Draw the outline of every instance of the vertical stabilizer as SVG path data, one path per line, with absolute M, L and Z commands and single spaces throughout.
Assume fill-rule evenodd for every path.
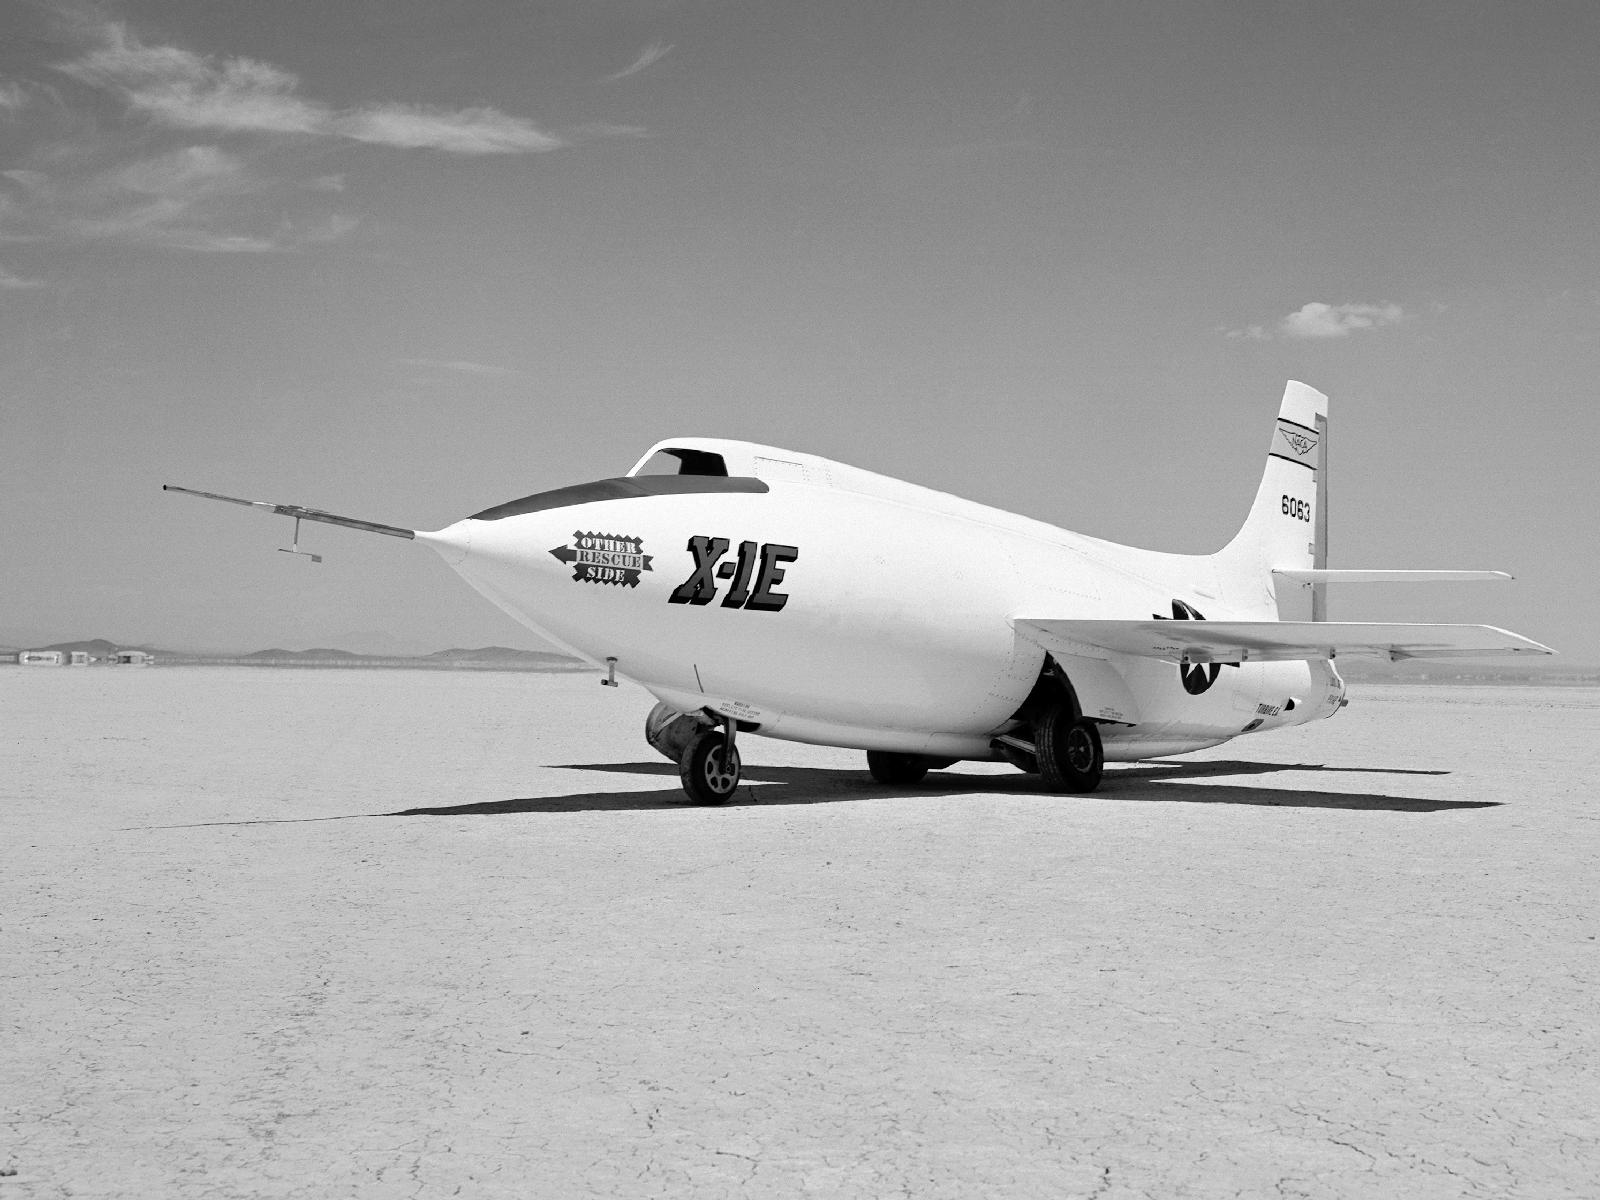
M 1272 570 L 1319 568 L 1326 566 L 1325 455 L 1328 424 L 1328 397 L 1303 383 L 1290 380 L 1285 389 L 1258 492 L 1241 530 L 1216 557 L 1230 577 L 1273 588 Z M 1321 588 L 1285 582 L 1277 587 L 1277 615 L 1280 620 L 1324 620 Z

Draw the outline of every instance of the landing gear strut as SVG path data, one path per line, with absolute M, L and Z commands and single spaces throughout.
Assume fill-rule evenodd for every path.
M 1095 790 L 1101 781 L 1104 759 L 1103 747 L 1097 726 L 1085 717 L 1074 717 L 1071 709 L 1061 704 L 1053 704 L 1041 714 L 1034 731 L 1038 765 L 1042 783 L 1047 790 L 1053 792 L 1087 793 Z
M 679 766 L 680 781 L 689 799 L 697 805 L 713 806 L 726 804 L 733 798 L 741 777 L 741 760 L 735 744 L 736 723 L 729 719 L 724 730 L 708 728 L 695 735 L 683 753 Z

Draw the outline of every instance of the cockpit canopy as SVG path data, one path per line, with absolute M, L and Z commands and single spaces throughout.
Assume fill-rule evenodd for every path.
M 652 452 L 629 472 L 630 476 L 684 475 L 689 476 L 725 477 L 729 475 L 724 455 L 715 452 L 699 449 L 679 447 L 669 447 Z
M 746 477 L 771 482 L 789 482 L 827 485 L 832 482 L 832 469 L 838 465 L 820 457 L 753 443 L 726 439 L 694 437 L 678 437 L 659 442 L 648 451 L 629 472 L 629 476 L 670 475 L 710 477 Z
M 531 495 L 475 513 L 471 519 L 489 521 L 599 501 L 701 493 L 767 493 L 769 480 L 812 481 L 818 473 L 807 471 L 803 461 L 812 459 L 767 447 L 719 439 L 681 438 L 657 443 L 625 477 L 593 481 Z

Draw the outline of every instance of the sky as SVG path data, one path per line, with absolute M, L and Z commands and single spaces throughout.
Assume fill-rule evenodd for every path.
M 0 48 L 0 643 L 93 638 L 182 649 L 542 647 L 420 546 L 319 525 L 302 532 L 324 563 L 281 555 L 291 522 L 161 492 L 170 483 L 426 529 L 534 491 L 623 473 L 656 439 L 685 434 L 746 438 L 828 456 L 1122 543 L 1204 554 L 1229 540 L 1253 496 L 1286 378 L 1330 393 L 1330 566 L 1499 568 L 1514 584 L 1340 589 L 1333 619 L 1484 621 L 1556 646 L 1571 664 L 1600 663 L 1593 595 L 1600 362 L 1600 7 L 1591 3 L 1062 3 L 368 0 L 120 0 L 74 4 L 3 0 Z

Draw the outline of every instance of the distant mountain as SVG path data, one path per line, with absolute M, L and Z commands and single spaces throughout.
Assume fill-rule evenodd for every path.
M 327 648 L 312 648 L 301 651 L 295 651 L 278 648 L 273 648 L 238 656 L 244 660 L 322 660 L 355 660 L 365 657 L 346 650 Z
M 578 660 L 557 653 L 526 651 L 499 646 L 476 648 L 452 648 L 423 655 L 361 654 L 334 648 L 312 648 L 299 651 L 275 648 L 237 655 L 199 655 L 177 656 L 172 660 L 199 664 L 208 662 L 281 666 L 424 667 L 439 669 L 485 669 L 551 671 L 585 668 Z
M 454 648 L 438 651 L 422 656 L 428 660 L 453 662 L 539 664 L 560 665 L 567 664 L 578 665 L 578 661 L 568 656 L 552 652 L 535 652 L 499 646 L 489 646 L 475 649 Z
M 326 632 L 316 635 L 318 642 L 325 646 L 336 646 L 362 656 L 393 658 L 398 657 L 424 657 L 437 642 L 426 643 L 400 638 L 383 631 L 365 630 L 352 630 L 337 632 Z M 304 644 L 291 641 L 290 645 Z

